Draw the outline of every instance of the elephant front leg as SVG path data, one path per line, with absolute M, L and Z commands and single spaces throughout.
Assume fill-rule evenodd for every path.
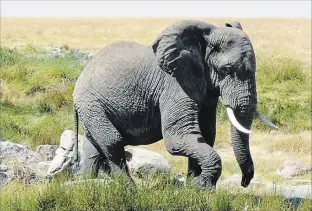
M 217 102 L 217 98 L 209 101 L 211 102 L 207 105 L 203 105 L 200 110 L 199 115 L 199 125 L 201 132 L 202 135 L 205 141 L 208 145 L 212 147 L 214 146 L 216 131 L 216 114 Z M 196 177 L 201 174 L 201 169 L 199 165 L 195 159 L 189 157 L 188 160 L 188 169 L 187 176 L 190 177 Z
M 222 166 L 220 157 L 216 151 L 204 141 L 203 137 L 198 134 L 189 134 L 179 138 L 165 136 L 165 144 L 168 151 L 173 155 L 186 156 L 197 164 L 201 170 L 200 175 L 194 175 L 193 179 L 196 184 L 201 187 L 206 188 L 211 188 L 215 187 L 218 180 L 221 174 Z
M 197 166 L 201 169 L 198 174 L 194 175 L 193 179 L 197 185 L 204 188 L 209 187 L 209 188 L 214 187 L 221 174 L 222 166 L 220 157 L 216 151 L 206 142 L 202 135 L 198 122 L 198 111 L 195 103 L 185 98 L 178 101 L 165 109 L 162 109 L 162 129 L 165 145 L 169 153 L 173 155 L 186 156 Z

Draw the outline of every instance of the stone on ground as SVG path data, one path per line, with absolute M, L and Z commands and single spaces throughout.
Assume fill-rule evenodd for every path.
M 158 153 L 142 148 L 129 148 L 125 150 L 126 152 L 126 162 L 128 166 L 131 175 L 141 177 L 158 173 L 168 173 L 170 170 L 170 166 L 168 162 L 163 156 Z
M 72 139 L 74 131 L 70 130 L 65 130 L 62 134 L 60 140 L 60 145 L 58 149 L 56 151 L 55 156 L 51 162 L 47 172 L 48 177 L 49 176 L 53 176 L 61 172 L 66 169 L 69 169 L 73 171 L 75 171 L 78 169 L 72 169 L 70 168 L 74 168 L 75 164 L 76 164 L 74 160 L 76 155 L 75 148 L 75 140 Z M 82 141 L 82 136 L 78 135 L 78 140 L 79 144 L 78 145 L 78 149 L 81 149 L 81 145 Z M 78 150 L 78 155 L 80 158 L 80 154 Z
M 55 157 L 57 148 L 58 148 L 58 145 L 40 145 L 36 148 L 36 152 L 41 156 L 43 161 L 50 161 Z
M 278 174 L 284 178 L 291 178 L 297 176 L 303 175 L 308 173 L 311 172 L 311 168 L 309 168 L 305 167 L 304 162 L 300 160 L 286 160 L 280 167 L 277 171 L 277 175 Z

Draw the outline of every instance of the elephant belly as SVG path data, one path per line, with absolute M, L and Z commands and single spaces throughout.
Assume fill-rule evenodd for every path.
M 130 111 L 129 110 L 126 114 L 123 112 L 118 115 L 115 114 L 111 116 L 112 122 L 121 133 L 125 140 L 125 145 L 146 145 L 154 143 L 162 139 L 161 124 L 159 108 L 149 108 L 143 111 L 139 109 Z M 117 120 L 118 116 L 120 118 Z M 136 107 L 139 108 L 140 106 Z

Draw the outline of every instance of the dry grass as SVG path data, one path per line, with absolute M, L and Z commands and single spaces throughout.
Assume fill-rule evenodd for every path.
M 265 134 L 258 134 L 256 135 L 257 137 L 256 141 L 263 142 L 263 144 L 268 152 L 275 152 L 280 151 L 290 153 L 302 154 L 305 155 L 310 153 L 311 155 L 311 132 L 309 131 L 304 131 L 297 134 L 279 134 L 275 135 Z
M 157 19 L 105 18 L 75 18 L 70 19 L 54 18 L 1 18 L 1 39 L 2 45 L 9 46 L 17 46 L 26 45 L 30 43 L 41 46 L 58 46 L 67 45 L 73 48 L 99 49 L 112 42 L 119 40 L 132 40 L 144 44 L 151 44 L 162 29 L 171 23 L 179 19 Z M 279 55 L 283 54 L 303 58 L 310 62 L 311 54 L 311 21 L 308 19 L 245 19 L 241 18 L 237 19 L 230 18 L 216 19 L 209 18 L 197 19 L 202 20 L 218 26 L 224 26 L 225 22 L 239 20 L 243 26 L 244 30 L 249 36 L 253 42 L 255 49 L 269 49 Z

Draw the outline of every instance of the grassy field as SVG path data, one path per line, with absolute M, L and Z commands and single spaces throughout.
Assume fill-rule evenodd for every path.
M 69 51 L 65 57 L 52 60 L 35 57 L 44 51 L 44 47 L 53 46 L 65 46 L 70 49 L 75 48 L 97 50 L 112 42 L 119 40 L 132 40 L 142 44 L 151 44 L 161 30 L 176 19 L 33 19 L 1 18 L 0 79 L 0 136 L 18 143 L 26 144 L 34 148 L 40 144 L 58 144 L 62 130 L 74 128 L 71 110 L 72 101 L 71 96 L 75 82 L 83 68 Z M 285 181 L 275 173 L 279 166 L 287 159 L 302 159 L 307 165 L 311 165 L 311 27 L 309 19 L 239 19 L 245 31 L 250 37 L 255 48 L 257 59 L 257 86 L 259 109 L 281 128 L 274 133 L 257 119 L 254 124 L 250 142 L 252 155 L 255 163 L 256 178 L 267 184 L 274 182 L 284 183 Z M 261 201 L 254 193 L 250 192 L 248 197 L 245 192 L 234 194 L 229 189 L 214 194 L 197 191 L 191 187 L 177 189 L 169 185 L 148 187 L 143 185 L 132 202 L 128 202 L 130 192 L 122 192 L 125 196 L 114 203 L 138 210 L 144 210 L 147 206 L 162 210 L 170 207 L 174 210 L 184 209 L 188 210 L 203 209 L 199 201 L 206 201 L 211 210 L 243 210 L 245 205 L 243 198 L 247 197 L 247 206 L 252 210 L 276 210 L 283 200 L 277 196 L 266 195 Z M 37 210 L 58 210 L 67 203 L 69 209 L 75 210 L 79 206 L 86 206 L 92 199 L 101 201 L 101 205 L 89 204 L 89 210 L 104 208 L 110 206 L 113 210 L 115 205 L 107 205 L 106 197 L 112 197 L 119 193 L 105 187 L 88 186 L 79 197 L 81 201 L 75 201 L 64 188 L 59 185 L 26 187 L 20 184 L 13 184 L 0 193 L 0 199 L 13 205 L 8 210 Z M 220 103 L 218 110 L 216 149 L 220 153 L 223 164 L 221 179 L 240 172 L 231 148 L 229 124 L 223 107 Z M 168 159 L 175 174 L 186 173 L 186 159 L 182 157 L 173 157 L 166 150 L 162 141 L 145 147 L 160 153 Z M 233 19 L 198 19 L 220 26 Z M 18 199 L 11 196 L 13 190 L 23 190 Z M 61 200 L 57 193 L 58 187 L 65 198 Z M 312 206 L 306 203 L 299 209 L 308 210 L 305 206 Z M 28 201 L 29 208 L 23 207 L 24 201 Z M 102 193 L 102 189 L 111 193 L 112 195 Z M 311 174 L 300 178 L 311 178 Z M 150 192 L 154 192 L 158 197 L 154 197 Z M 192 207 L 187 207 L 191 204 L 196 204 Z M 0 210 L 5 210 L 3 206 Z
M 48 185 L 38 185 L 27 187 L 17 183 L 12 183 L 4 189 L 4 191 L 0 198 L 0 207 L 1 211 L 18 210 L 26 211 L 31 210 L 42 210 L 46 211 L 59 210 L 77 210 L 81 211 L 106 210 L 133 210 L 137 211 L 154 210 L 174 211 L 187 210 L 192 211 L 196 210 L 201 211 L 224 211 L 237 210 L 274 211 L 278 210 L 285 211 L 310 211 L 312 204 L 311 200 L 305 199 L 298 205 L 294 205 L 291 201 L 287 201 L 282 197 L 275 194 L 270 194 L 259 190 L 245 191 L 241 189 L 230 187 L 224 187 L 215 191 L 204 190 L 200 190 L 189 182 L 182 186 L 177 186 L 170 182 L 169 177 L 158 177 L 148 179 L 144 182 L 137 184 L 137 187 L 127 185 L 126 181 L 123 175 L 116 175 L 113 182 L 109 183 L 109 185 L 90 182 L 72 186 L 67 186 L 63 184 L 64 178 L 58 179 L 55 182 Z M 13 196 L 10 193 L 15 192 Z

